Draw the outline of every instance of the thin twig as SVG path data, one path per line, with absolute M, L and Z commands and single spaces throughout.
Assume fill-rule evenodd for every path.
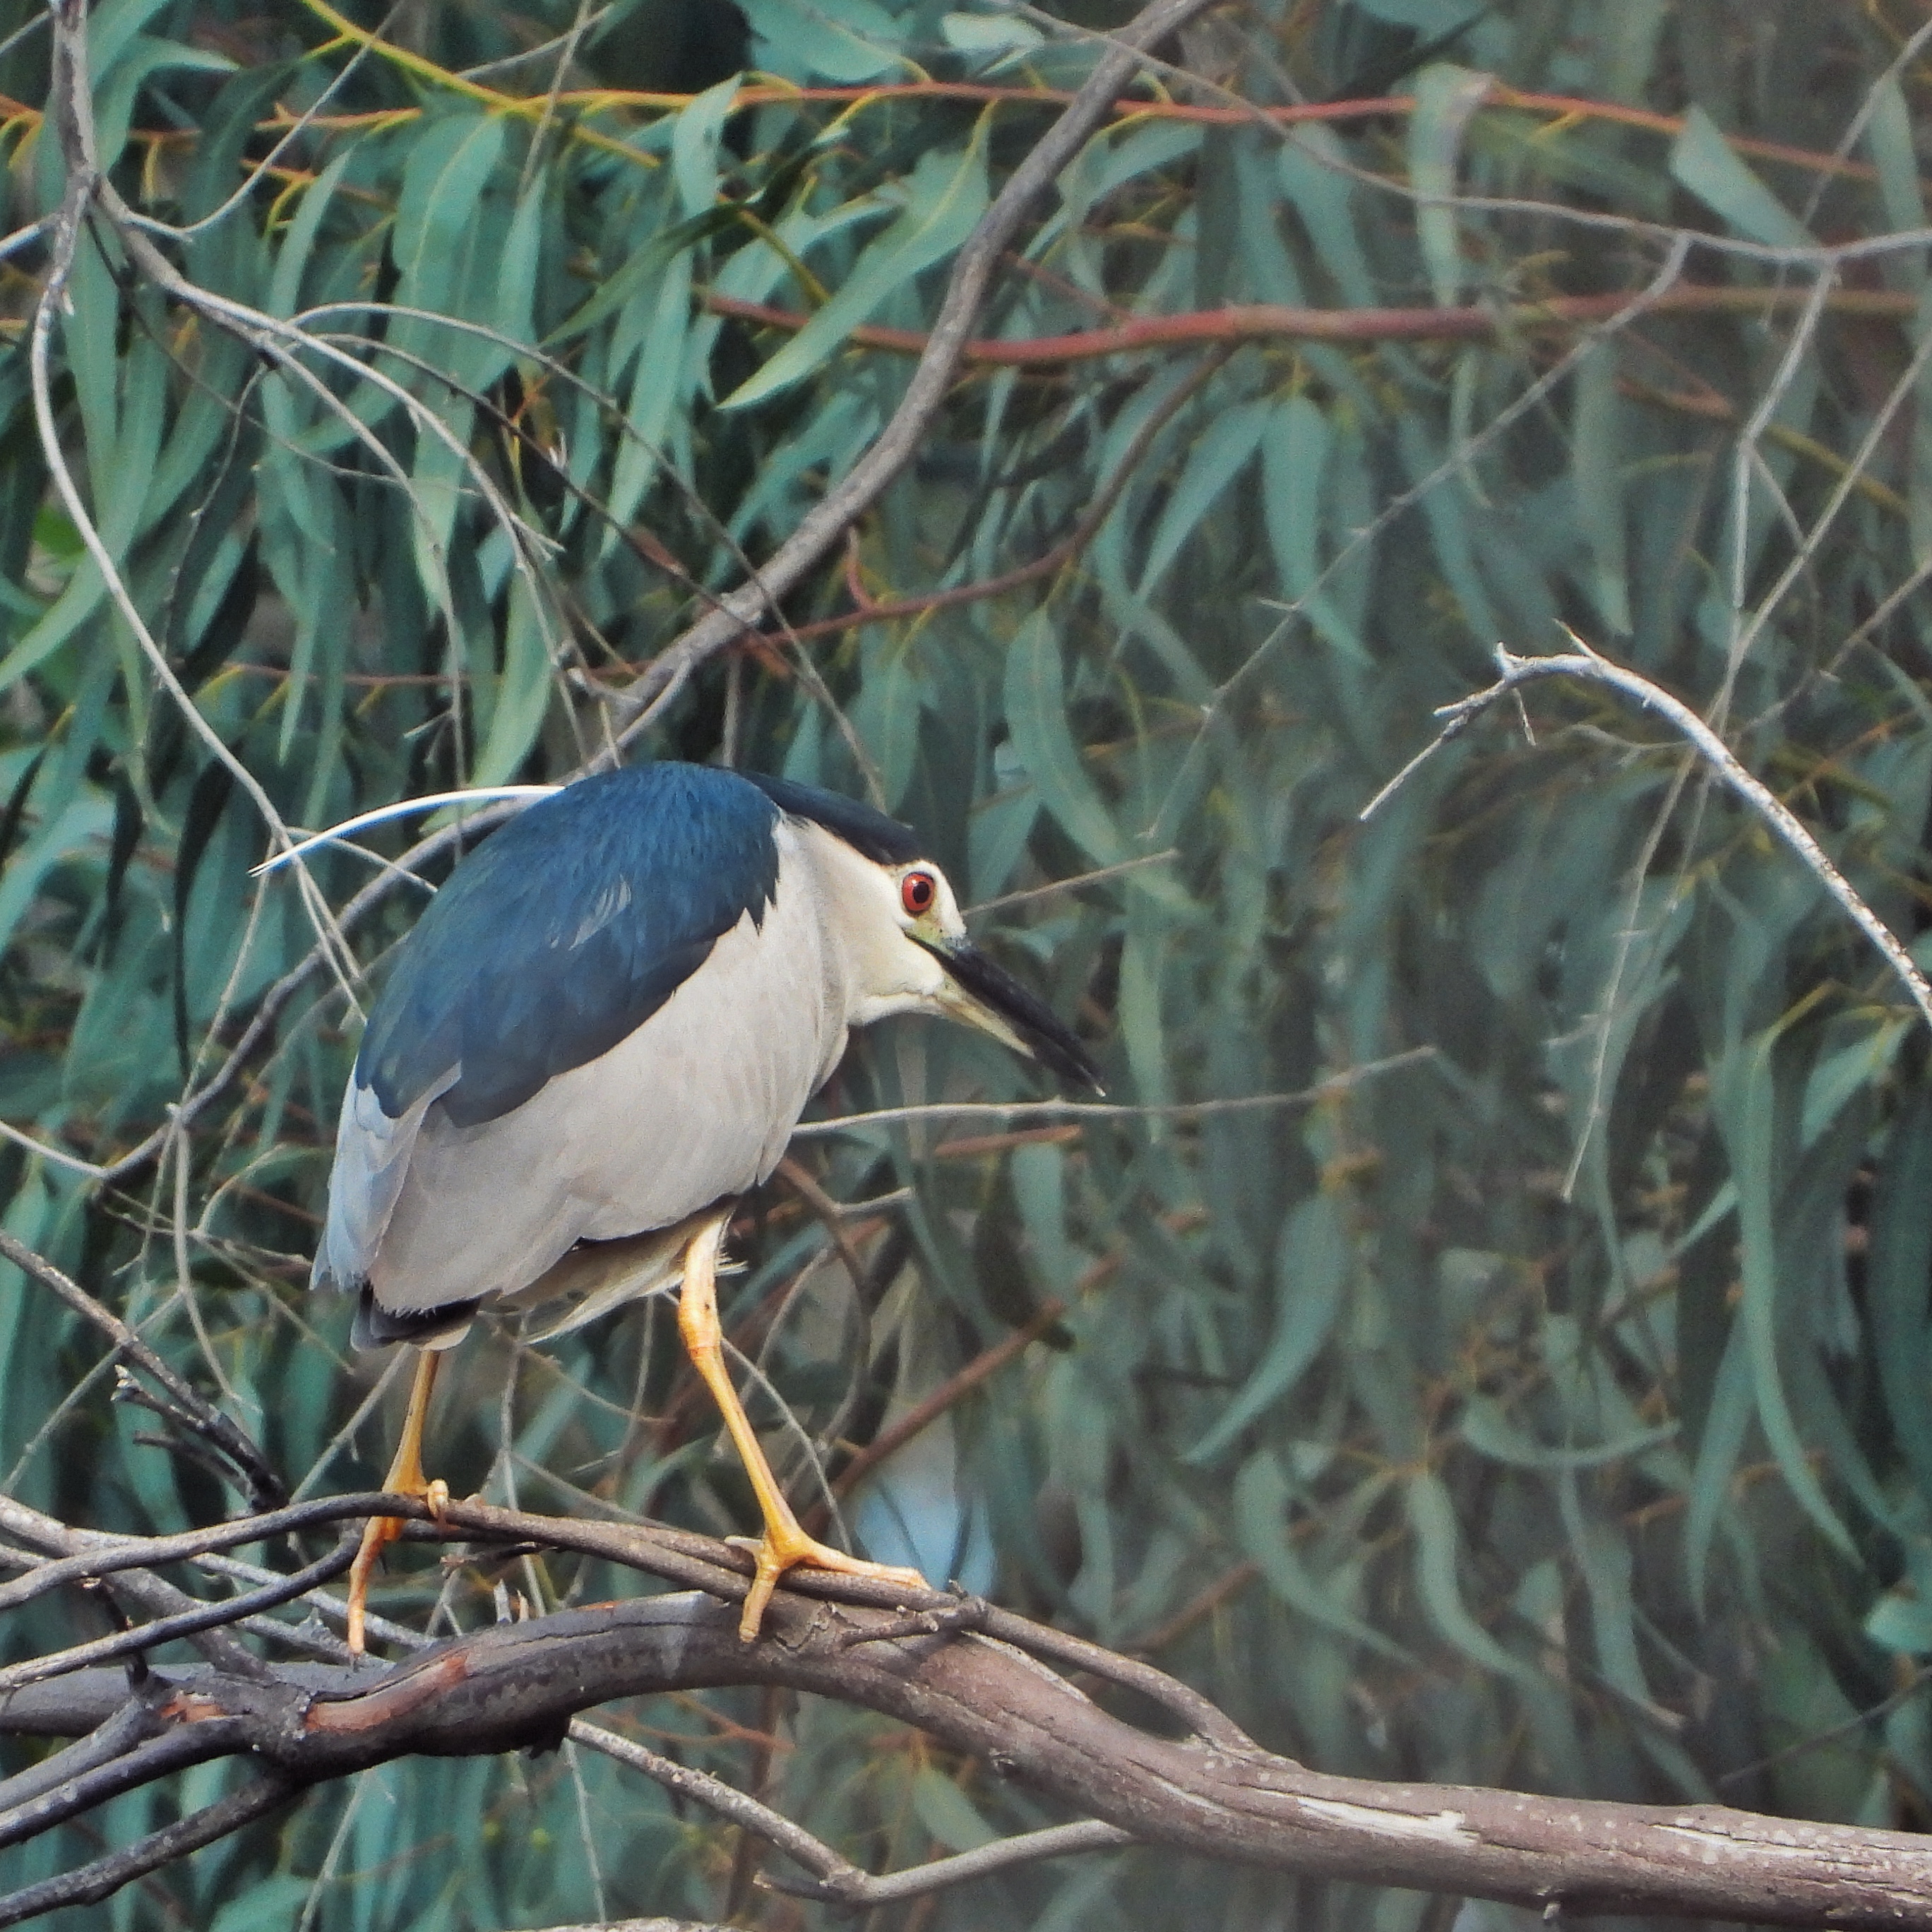
M 963 916 L 969 918 L 1065 894 L 1155 866 L 1171 862 L 1179 857 L 1178 848 L 1172 848 L 1033 887 L 1006 893 L 962 909 Z
M 704 1772 L 676 1762 L 605 1728 L 580 1718 L 572 1720 L 568 1733 L 571 1739 L 640 1772 L 678 1796 L 686 1797 L 775 1846 L 814 1875 L 826 1889 L 806 1895 L 856 1900 L 862 1898 L 866 1876 L 859 1868 L 784 1816 Z
M 77 1768 L 47 1789 L 0 1812 L 0 1849 L 22 1842 L 138 1787 L 232 1752 L 236 1749 L 236 1725 L 216 1721 L 166 1728 L 83 1768 Z M 145 1719 L 150 1730 L 159 1720 L 152 1711 L 137 1701 L 130 1706 L 136 1719 Z
M 98 1903 L 134 1879 L 173 1862 L 280 1809 L 300 1792 L 301 1784 L 273 1772 L 242 1790 L 142 1839 L 130 1847 L 103 1856 L 84 1866 L 0 1898 L 0 1929 L 65 1906 Z
M 860 1874 L 858 1885 L 844 1886 L 829 1882 L 814 1885 L 760 1873 L 754 1882 L 764 1888 L 796 1897 L 852 1906 L 878 1906 L 920 1897 L 1018 1865 L 1080 1852 L 1118 1848 L 1138 1842 L 1132 1833 L 1101 1820 L 1083 1820 L 994 1840 L 982 1846 L 879 1877 Z
M 110 1338 L 118 1355 L 136 1365 L 160 1385 L 243 1476 L 251 1508 L 257 1512 L 280 1505 L 287 1492 L 261 1448 L 244 1430 L 203 1398 L 126 1324 L 64 1274 L 3 1227 L 0 1227 L 0 1256 L 48 1290 Z
M 303 1596 L 350 1569 L 362 1532 L 352 1526 L 334 1551 L 306 1568 L 235 1598 L 210 1604 L 0 1670 L 0 1696 L 16 1688 L 146 1650 L 215 1627 L 226 1627 Z
M 1606 658 L 1570 631 L 1576 652 L 1546 656 L 1520 658 L 1499 644 L 1494 656 L 1502 675 L 1496 684 L 1436 711 L 1443 724 L 1436 737 L 1364 807 L 1360 816 L 1366 820 L 1419 765 L 1496 703 L 1530 683 L 1555 676 L 1610 688 L 1660 716 L 1687 740 L 1710 770 L 1747 804 L 1796 854 L 1876 946 L 1907 992 L 1928 1028 L 1932 1028 L 1932 986 L 1900 940 L 1834 865 L 1810 832 L 1772 791 L 1745 767 L 1726 743 L 1696 711 L 1640 674 Z
M 46 1563 L 0 1588 L 0 1609 L 14 1609 L 56 1588 L 111 1576 L 118 1572 L 194 1558 L 206 1553 L 235 1548 L 319 1525 L 384 1514 L 426 1520 L 430 1514 L 421 1500 L 376 1491 L 311 1500 L 197 1530 L 152 1537 L 91 1537 L 87 1547 L 74 1555 Z M 0 1526 L 17 1534 L 29 1534 L 40 1514 L 8 1498 L 0 1497 Z
M 794 1138 L 814 1138 L 908 1121 L 947 1119 L 1069 1120 L 1160 1119 L 1184 1121 L 1239 1113 L 1315 1106 L 1346 1092 L 1370 1078 L 1432 1060 L 1439 1050 L 1424 1046 L 1372 1061 L 1294 1091 L 1184 1102 L 1147 1105 L 1052 1100 L 1004 1102 L 934 1102 L 873 1110 L 829 1120 L 801 1123 L 794 1130 Z

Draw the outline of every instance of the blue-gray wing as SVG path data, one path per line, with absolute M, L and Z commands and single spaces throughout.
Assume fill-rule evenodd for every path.
M 441 1098 L 445 1112 L 460 1126 L 495 1119 L 531 1098 L 550 1078 L 598 1058 L 640 1025 L 704 961 L 717 939 L 746 914 L 760 922 L 777 883 L 776 807 L 761 791 L 736 775 L 714 768 L 666 763 L 592 776 L 531 807 L 494 835 L 457 869 L 410 934 L 371 1016 L 356 1064 L 357 1080 L 374 1089 L 388 1118 L 398 1120 L 454 1066 L 460 1070 Z
M 386 1114 L 373 1089 L 352 1078 L 345 1091 L 338 1121 L 327 1216 L 314 1261 L 311 1285 L 352 1289 L 365 1282 L 408 1174 L 410 1162 L 427 1110 L 457 1076 L 452 1066 L 440 1085 L 433 1084 L 396 1119 Z
M 745 918 L 761 922 L 777 884 L 776 807 L 760 791 L 731 772 L 668 763 L 604 774 L 575 784 L 515 818 L 459 866 L 408 937 L 371 1013 L 340 1118 L 326 1226 L 315 1260 L 314 1281 L 353 1289 L 369 1280 L 433 1106 L 441 1123 L 475 1127 L 514 1112 L 558 1076 L 598 1059 L 641 1026 L 706 960 L 718 938 Z

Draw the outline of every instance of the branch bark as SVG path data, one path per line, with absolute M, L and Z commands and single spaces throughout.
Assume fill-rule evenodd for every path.
M 168 1678 L 151 1704 L 157 1724 L 203 1732 L 268 1768 L 269 1784 L 242 1795 L 254 1803 L 408 1754 L 469 1755 L 559 1743 L 578 1712 L 617 1697 L 753 1684 L 824 1696 L 898 1720 L 1132 1839 L 1294 1874 L 1430 1889 L 1571 1912 L 1641 1912 L 1844 1928 L 1932 1928 L 1932 1842 L 1904 1834 L 1775 1820 L 1714 1806 L 1643 1807 L 1448 1786 L 1392 1784 L 1327 1776 L 1256 1747 L 1158 1736 L 1126 1723 L 1008 1644 L 974 1632 L 906 1634 L 896 1612 L 781 1593 L 760 1642 L 740 1643 L 731 1606 L 701 1592 L 677 1592 L 500 1626 L 429 1648 L 392 1670 L 309 1666 L 264 1684 L 211 1669 Z M 75 1735 L 115 1721 L 128 1695 L 118 1673 L 92 1670 L 16 1692 L 0 1706 L 0 1728 L 17 1734 Z M 0 1926 L 19 1922 L 28 1894 L 0 1904 Z M 1061 1848 L 1099 1847 L 1092 1832 L 1072 1834 Z
M 1532 302 L 1447 307 L 1326 308 L 1256 303 L 1139 319 L 1109 326 L 1050 337 L 973 339 L 960 346 L 960 361 L 986 366 L 1052 368 L 1107 356 L 1169 348 L 1273 340 L 1354 343 L 1488 340 L 1537 328 L 1589 326 L 1612 319 L 1640 297 L 1641 290 L 1582 296 L 1557 296 Z M 1761 316 L 1800 310 L 1811 295 L 1807 288 L 1728 286 L 1688 284 L 1664 292 L 1647 303 L 1648 313 Z M 1822 304 L 1827 311 L 1904 322 L 1915 314 L 1914 298 L 1904 292 L 1834 289 Z M 710 312 L 791 333 L 802 328 L 812 317 L 799 311 L 709 292 L 701 299 Z M 933 338 L 916 331 L 864 324 L 850 332 L 853 344 L 897 353 L 920 354 Z

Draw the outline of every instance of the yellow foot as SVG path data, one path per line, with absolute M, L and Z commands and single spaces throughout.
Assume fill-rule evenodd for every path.
M 346 1640 L 352 1653 L 358 1656 L 364 1652 L 366 1599 L 369 1586 L 383 1549 L 403 1534 L 408 1519 L 375 1517 L 366 1522 L 358 1552 L 350 1570 L 347 1600 Z M 421 1494 L 433 1518 L 440 1520 L 452 1498 L 448 1484 L 442 1478 L 425 1480 L 420 1488 L 391 1486 L 394 1492 Z
M 932 1588 L 918 1570 L 870 1562 L 820 1544 L 794 1526 L 775 1535 L 770 1528 L 759 1539 L 740 1537 L 728 1539 L 733 1545 L 749 1550 L 756 1558 L 757 1572 L 744 1602 L 739 1633 L 742 1642 L 752 1642 L 758 1635 L 765 1610 L 781 1577 L 792 1568 L 808 1567 L 842 1574 L 880 1580 L 926 1594 Z

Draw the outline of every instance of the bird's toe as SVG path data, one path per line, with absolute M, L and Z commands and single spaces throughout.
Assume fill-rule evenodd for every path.
M 848 1554 L 817 1541 L 800 1531 L 792 1534 L 728 1539 L 734 1546 L 746 1549 L 754 1556 L 758 1567 L 744 1603 L 740 1628 L 740 1640 L 749 1642 L 758 1635 L 764 1611 L 780 1579 L 794 1568 L 808 1568 L 860 1579 L 886 1582 L 899 1588 L 925 1594 L 933 1588 L 920 1572 L 905 1567 L 883 1564 Z

